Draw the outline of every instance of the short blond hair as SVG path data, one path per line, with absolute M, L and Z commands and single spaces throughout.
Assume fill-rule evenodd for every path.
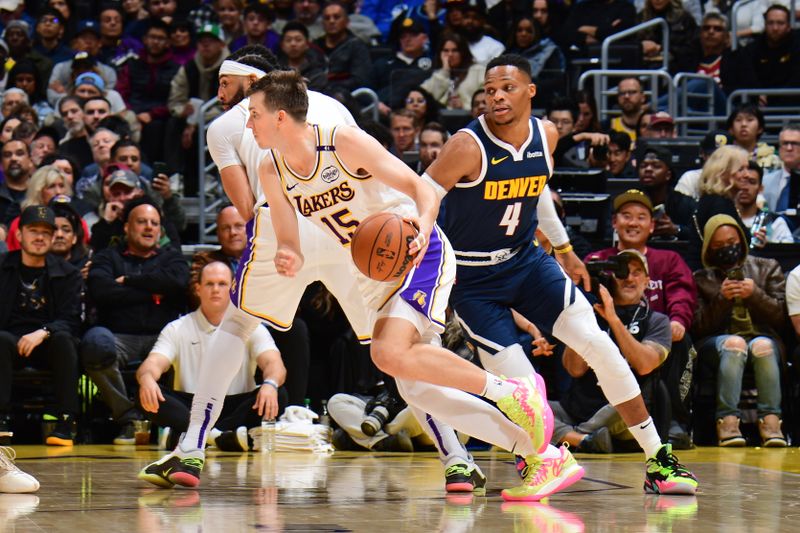
M 734 173 L 738 170 L 742 163 L 746 164 L 749 158 L 748 154 L 743 148 L 732 145 L 727 145 L 719 148 L 713 152 L 704 165 L 701 172 L 700 181 L 701 195 L 712 194 L 727 196 L 731 190 L 735 185 L 731 179 Z
M 21 211 L 27 207 L 33 205 L 40 205 L 43 203 L 41 199 L 41 194 L 43 190 L 58 180 L 61 179 L 65 187 L 65 194 L 72 197 L 72 190 L 66 175 L 57 167 L 53 165 L 45 165 L 36 170 L 29 181 L 25 198 L 21 203 Z

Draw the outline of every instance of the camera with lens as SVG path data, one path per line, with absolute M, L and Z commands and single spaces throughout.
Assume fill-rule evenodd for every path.
M 392 386 L 383 389 L 380 393 L 367 403 L 365 410 L 366 415 L 361 424 L 361 429 L 364 434 L 371 437 L 383 429 L 387 422 L 393 419 L 406 405 L 396 392 L 392 390 Z
M 600 299 L 599 288 L 601 284 L 613 293 L 613 282 L 612 277 L 619 279 L 624 279 L 628 277 L 629 273 L 629 266 L 628 259 L 624 256 L 611 256 L 604 260 L 597 259 L 588 261 L 586 265 L 591 281 L 591 291 L 593 295 Z

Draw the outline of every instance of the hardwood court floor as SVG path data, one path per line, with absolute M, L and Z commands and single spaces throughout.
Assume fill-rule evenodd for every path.
M 39 478 L 42 488 L 34 495 L 0 494 L 0 532 L 183 532 L 294 531 L 425 532 L 507 531 L 552 533 L 590 531 L 613 532 L 759 532 L 800 531 L 800 449 L 792 448 L 781 450 L 753 449 L 725 450 L 706 448 L 680 453 L 681 460 L 691 466 L 702 482 L 702 492 L 695 497 L 655 497 L 642 494 L 643 465 L 640 454 L 600 456 L 577 455 L 586 470 L 586 477 L 566 491 L 551 498 L 548 504 L 504 504 L 499 490 L 518 483 L 509 454 L 485 452 L 475 455 L 489 482 L 486 497 L 445 497 L 441 466 L 432 454 L 397 454 L 337 453 L 331 456 L 277 453 L 266 460 L 259 454 L 210 454 L 199 490 L 153 488 L 135 477 L 137 470 L 163 453 L 151 447 L 92 446 L 59 449 L 35 446 L 17 446 L 19 466 Z

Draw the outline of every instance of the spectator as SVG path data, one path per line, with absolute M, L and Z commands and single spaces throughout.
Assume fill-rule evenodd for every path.
M 530 62 L 533 79 L 539 81 L 543 71 L 563 71 L 567 65 L 563 54 L 556 44 L 550 39 L 541 35 L 537 26 L 532 18 L 522 17 L 514 23 L 508 45 L 509 52 L 521 55 Z
M 170 48 L 173 55 L 173 59 L 178 65 L 183 66 L 192 60 L 195 56 L 197 50 L 192 41 L 193 25 L 187 21 L 175 21 L 169 28 L 169 34 Z
M 48 205 L 51 199 L 59 195 L 71 196 L 72 190 L 67 183 L 65 177 L 58 168 L 49 165 L 37 169 L 32 175 L 27 186 L 25 197 L 20 204 L 20 208 L 23 212 L 27 207 L 34 205 Z M 11 221 L 6 239 L 7 249 L 13 251 L 20 249 L 20 242 L 18 238 L 18 233 L 20 218 L 18 217 Z
M 695 210 L 695 202 L 689 197 L 673 191 L 671 185 L 673 174 L 671 166 L 671 153 L 664 147 L 648 145 L 642 148 L 638 160 L 638 173 L 640 185 L 655 206 L 654 210 L 655 224 L 653 236 L 668 240 L 677 239 L 687 239 L 691 232 L 692 215 Z
M 640 128 L 638 133 L 641 138 L 656 139 L 664 139 L 675 138 L 677 135 L 673 118 L 667 113 L 663 111 L 659 111 L 651 114 L 645 126 Z M 646 116 L 648 114 L 643 114 L 642 117 Z
M 105 83 L 101 77 L 95 72 L 83 72 L 76 76 L 73 82 L 70 95 L 76 96 L 85 102 L 94 98 L 105 98 L 109 104 L 109 114 L 124 114 L 127 110 L 126 105 L 120 94 L 115 90 L 106 90 Z
M 643 11 L 639 14 L 639 22 L 644 22 L 661 17 L 667 22 L 669 34 L 668 66 L 671 73 L 694 71 L 694 65 L 691 60 L 691 50 L 698 33 L 697 23 L 690 13 L 684 9 L 681 0 L 646 0 Z M 645 29 L 638 34 L 642 46 L 643 58 L 646 64 L 660 64 L 662 60 L 661 42 L 663 38 L 661 25 Z
M 444 144 L 449 137 L 448 133 L 441 124 L 434 122 L 430 122 L 425 124 L 421 130 L 419 138 L 419 164 L 416 170 L 418 174 L 422 174 L 432 162 L 436 159 Z
M 80 167 L 90 164 L 92 160 L 91 149 L 88 140 L 88 134 L 85 118 L 81 104 L 81 100 L 76 97 L 72 97 L 68 96 L 61 99 L 58 106 L 59 114 L 62 118 L 64 127 L 68 131 L 59 143 L 59 151 L 74 158 Z
M 613 131 L 609 134 L 608 155 L 608 163 L 607 170 L 611 173 L 614 178 L 619 178 L 628 179 L 637 177 L 637 172 L 631 162 L 632 154 L 630 137 L 625 133 Z
M 161 224 L 161 214 L 151 200 L 143 198 L 126 204 L 122 215 L 126 239 L 125 244 L 98 252 L 93 258 L 87 282 L 88 293 L 97 307 L 98 324 L 87 331 L 81 343 L 81 358 L 84 368 L 97 386 L 104 401 L 110 408 L 115 421 L 124 427 L 115 442 L 119 444 L 133 444 L 133 420 L 142 416 L 129 398 L 120 369 L 138 365 L 150 351 L 159 332 L 185 309 L 185 293 L 188 282 L 188 267 L 180 252 L 158 246 Z
M 486 34 L 486 24 L 484 11 L 476 5 L 471 5 L 467 4 L 463 11 L 464 15 L 462 23 L 462 33 L 466 38 L 469 44 L 470 52 L 475 62 L 485 64 L 496 57 L 500 55 L 505 51 L 505 47 L 500 41 Z
M 658 367 L 667 359 L 671 349 L 671 335 L 668 317 L 648 307 L 643 299 L 649 280 L 648 260 L 637 250 L 624 250 L 616 254 L 627 260 L 629 272 L 625 279 L 611 278 L 610 290 L 604 286 L 599 287 L 600 302 L 594 306 L 601 327 L 610 334 L 634 372 L 648 409 L 653 412 L 659 378 Z M 597 383 L 597 378 L 584 359 L 570 348 L 566 348 L 562 362 L 573 380 L 564 397 L 558 402 L 550 401 L 556 425 L 551 440 L 553 444 L 565 442 L 583 452 L 609 453 L 613 451 L 611 436 L 623 440 L 632 440 L 625 423 L 605 398 Z
M 75 37 L 77 30 L 80 18 L 77 14 L 73 17 L 74 3 L 72 0 L 47 0 L 46 5 L 49 7 L 54 9 L 60 13 L 65 29 L 64 40 L 68 42 Z
M 415 151 L 418 147 L 418 137 L 421 128 L 421 124 L 416 113 L 407 109 L 401 109 L 391 113 L 390 118 L 391 128 L 391 132 L 393 139 L 393 151 L 399 158 L 404 152 Z
M 620 131 L 629 135 L 634 143 L 637 139 L 637 126 L 641 117 L 644 113 L 647 107 L 646 97 L 643 91 L 641 83 L 637 78 L 632 77 L 621 80 L 617 87 L 617 102 L 621 112 L 621 116 L 612 118 L 609 123 L 604 129 L 608 131 Z M 587 3 L 595 2 L 598 0 L 591 0 Z
M 394 56 L 379 59 L 374 66 L 374 70 L 376 86 L 380 100 L 392 110 L 403 105 L 402 98 L 408 89 L 419 85 L 430 76 L 433 63 L 428 52 L 429 42 L 429 37 L 420 21 L 409 18 L 404 18 L 397 27 L 397 45 L 398 49 Z
M 472 118 L 477 118 L 482 115 L 487 111 L 485 89 L 481 88 L 476 90 L 473 94 L 471 101 L 471 114 Z
M 11 114 L 0 123 L 0 143 L 5 143 L 12 139 L 14 132 L 19 125 L 23 123 L 23 121 L 19 116 L 15 114 Z
M 404 100 L 404 108 L 408 110 L 413 111 L 417 118 L 419 124 L 424 124 L 430 122 L 435 122 L 440 121 L 439 104 L 430 93 L 420 87 L 412 87 L 406 94 Z
M 675 187 L 675 191 L 698 200 L 701 194 L 700 185 L 700 176 L 703 168 L 686 171 L 680 178 Z M 732 140 L 729 134 L 723 131 L 714 131 L 705 135 L 700 145 L 700 158 L 703 164 L 718 147 L 730 144 Z
M 274 15 L 269 7 L 264 4 L 255 3 L 247 5 L 244 9 L 244 34 L 231 42 L 229 47 L 232 52 L 248 45 L 262 45 L 275 54 L 278 49 L 281 36 L 271 29 L 271 25 L 274 20 Z
M 218 17 L 226 45 L 228 45 L 236 39 L 244 35 L 244 27 L 242 19 L 242 13 L 244 9 L 244 4 L 243 0 L 216 0 L 213 2 L 214 10 Z
M 559 141 L 553 154 L 553 158 L 556 166 L 587 168 L 593 165 L 591 161 L 591 147 L 608 145 L 608 135 L 588 132 L 574 133 L 574 127 L 578 117 L 578 107 L 571 98 L 556 98 L 551 101 L 546 111 L 547 118 L 556 125 L 559 136 Z
M 326 34 L 313 42 L 325 53 L 328 60 L 328 78 L 329 90 L 343 89 L 348 92 L 361 87 L 371 87 L 373 83 L 372 64 L 367 45 L 347 29 L 348 21 L 348 15 L 342 4 L 332 3 L 325 6 L 323 10 L 323 26 Z
M 116 89 L 117 75 L 115 70 L 106 64 L 96 61 L 102 46 L 99 30 L 99 25 L 96 21 L 88 20 L 80 23 L 73 45 L 76 52 L 72 59 L 58 63 L 52 68 L 52 72 L 49 76 L 48 91 L 48 100 L 52 106 L 57 105 L 59 99 L 66 94 L 72 85 L 73 73 L 95 69 L 105 83 L 106 89 Z
M 363 42 L 369 46 L 378 45 L 383 39 L 381 32 L 375 24 L 370 18 L 359 12 L 361 8 L 361 1 L 353 0 L 338 0 L 344 7 L 348 15 L 348 29 Z
M 136 375 L 139 386 L 138 404 L 152 421 L 160 427 L 170 427 L 170 433 L 179 436 L 188 426 L 192 398 L 197 384 L 206 346 L 228 307 L 233 274 L 228 264 L 212 261 L 201 267 L 191 289 L 197 294 L 200 303 L 198 309 L 166 325 Z M 279 405 L 279 389 L 286 379 L 286 371 L 276 346 L 265 327 L 260 326 L 246 344 L 247 356 L 227 391 L 222 415 L 210 435 L 218 449 L 230 451 L 248 451 L 247 428 L 259 425 L 262 417 L 266 419 L 276 418 L 286 406 L 285 391 Z M 173 386 L 158 385 L 158 381 L 172 367 L 175 373 Z M 263 381 L 258 387 L 254 380 L 256 366 L 260 369 Z
M 442 105 L 448 109 L 469 109 L 472 96 L 477 89 L 482 87 L 485 69 L 483 64 L 473 62 L 470 50 L 465 39 L 457 34 L 449 34 L 441 40 L 435 60 L 435 69 L 431 77 L 424 81 L 421 87 L 426 90 Z
M 48 254 L 51 248 L 55 223 L 54 212 L 45 206 L 29 206 L 22 214 L 17 237 L 22 245 L 21 250 L 0 256 L 0 284 L 2 288 L 4 304 L 0 309 L 0 420 L 9 420 L 13 371 L 30 366 L 41 369 L 45 368 L 52 371 L 56 400 L 54 408 L 57 419 L 55 427 L 44 439 L 47 445 L 69 446 L 73 444 L 73 424 L 78 411 L 77 383 L 78 379 L 78 362 L 74 335 L 78 333 L 80 308 L 80 276 L 79 271 L 61 259 Z
M 168 46 L 169 27 L 164 23 L 153 21 L 144 36 L 145 55 L 141 58 L 128 61 L 120 72 L 119 92 L 142 125 L 142 149 L 151 161 L 164 160 L 164 134 L 166 121 L 169 115 L 167 104 L 171 81 L 180 67 L 172 59 L 172 54 Z
M 320 0 L 294 0 L 293 4 L 293 8 L 296 20 L 304 25 L 308 29 L 310 38 L 313 41 L 322 38 L 325 34 L 320 16 L 321 4 Z
M 69 60 L 73 56 L 73 52 L 65 43 L 65 20 L 59 11 L 50 7 L 44 7 L 39 13 L 35 29 L 36 33 L 33 48 L 36 52 L 49 59 L 54 65 L 60 62 Z M 46 80 L 49 78 L 42 78 Z
M 792 30 L 790 24 L 790 12 L 784 5 L 773 4 L 764 12 L 765 31 L 750 44 L 737 50 L 731 61 L 722 65 L 721 75 L 725 89 L 728 94 L 739 88 L 795 88 L 800 86 L 800 33 Z M 779 105 L 793 102 L 792 97 L 760 96 L 761 104 Z
M 50 73 L 53 67 L 52 61 L 32 48 L 30 27 L 28 23 L 21 20 L 15 20 L 8 23 L 2 33 L 2 38 L 8 45 L 9 56 L 15 61 L 26 59 L 30 60 L 35 66 L 39 73 L 41 79 L 49 79 Z
M 550 103 L 546 112 L 547 119 L 555 125 L 559 136 L 559 140 L 571 135 L 573 133 L 575 124 L 578 116 L 578 107 L 572 99 L 566 98 L 556 98 Z
M 714 108 L 710 109 L 706 100 L 689 98 L 688 104 L 691 109 L 702 111 L 710 111 L 717 115 L 724 115 L 727 97 L 722 89 L 721 72 L 723 61 L 730 61 L 731 53 L 727 17 L 716 11 L 706 12 L 702 19 L 698 38 L 687 53 L 687 71 L 692 71 L 712 77 L 715 83 L 712 88 L 714 99 Z M 708 85 L 703 80 L 688 80 L 686 86 L 688 93 L 709 93 Z
M 108 4 L 101 6 L 99 13 L 99 32 L 101 43 L 101 48 L 97 59 L 106 64 L 119 68 L 128 60 L 139 55 L 143 52 L 143 45 L 139 40 L 124 34 L 124 12 L 121 6 L 117 4 Z
M 277 56 L 281 64 L 285 65 L 298 71 L 308 80 L 307 84 L 309 89 L 319 91 L 324 90 L 327 85 L 327 63 L 323 52 L 309 40 L 308 30 L 300 23 L 296 21 L 289 21 L 284 25 L 280 43 L 280 50 Z
M 794 239 L 791 231 L 785 219 L 769 210 L 768 206 L 759 207 L 757 201 L 759 193 L 763 191 L 762 181 L 763 177 L 763 169 L 753 161 L 749 161 L 747 171 L 741 175 L 737 175 L 735 186 L 736 191 L 735 200 L 737 210 L 745 227 L 750 231 L 752 236 L 750 246 L 762 247 L 765 243 L 793 243 Z M 759 231 L 752 233 L 754 220 L 759 213 L 763 213 L 764 218 L 760 225 Z
M 562 49 L 569 51 L 570 55 L 585 56 L 589 46 L 601 43 L 608 36 L 632 27 L 636 22 L 636 12 L 633 4 L 625 0 L 589 0 L 573 5 L 560 33 Z
M 27 94 L 24 90 L 12 87 L 3 91 L 2 107 L 0 108 L 0 112 L 4 118 L 11 116 L 15 106 L 22 104 L 28 104 L 29 102 Z
M 293 0 L 280 0 L 272 3 L 275 19 L 272 26 L 275 31 L 282 34 L 285 24 L 294 18 L 293 7 Z
M 740 418 L 739 404 L 745 365 L 751 359 L 758 392 L 759 430 L 764 447 L 785 447 L 786 442 L 781 431 L 781 392 L 779 362 L 781 358 L 779 335 L 785 320 L 785 285 L 784 276 L 777 261 L 748 255 L 748 238 L 735 219 L 725 214 L 719 214 L 710 218 L 704 228 L 702 259 L 704 268 L 694 273 L 699 295 L 694 328 L 696 338 L 701 339 L 699 345 L 700 358 L 720 359 L 717 374 L 717 433 L 720 446 L 743 446 L 745 441 L 739 428 Z
M 789 209 L 796 209 L 800 204 L 800 157 L 800 124 L 794 123 L 783 127 L 779 135 L 779 154 L 782 164 L 782 168 L 771 172 L 764 177 L 764 197 L 769 206 L 773 211 L 781 213 Z
M 574 93 L 573 99 L 577 102 L 579 109 L 578 119 L 575 125 L 575 131 L 579 133 L 584 132 L 597 132 L 601 131 L 598 117 L 597 102 L 593 95 L 589 90 L 583 89 Z
M 691 329 L 697 296 L 691 270 L 679 254 L 674 251 L 648 247 L 648 241 L 655 228 L 652 202 L 642 191 L 631 189 L 614 198 L 613 205 L 612 225 L 618 238 L 617 246 L 593 252 L 583 260 L 607 260 L 622 250 L 636 250 L 645 256 L 648 262 L 650 282 L 645 291 L 644 298 L 651 310 L 669 316 L 672 346 L 670 357 L 660 372 L 670 394 L 673 422 L 668 434 L 673 445 L 685 448 L 692 446 L 688 431 L 690 416 L 686 401 L 686 383 L 682 383 L 686 369 L 691 366 L 690 353 L 692 343 L 687 333 Z
M 553 0 L 533 0 L 532 5 L 532 18 L 537 23 L 543 38 L 548 38 L 554 40 L 558 40 L 559 35 L 564 19 L 564 5 Z
M 0 185 L 0 223 L 7 227 L 10 222 L 21 213 L 20 205 L 26 195 L 29 179 L 35 169 L 30 158 L 29 146 L 24 142 L 17 140 L 11 140 L 3 144 L 0 152 L 5 180 Z
M 49 155 L 53 154 L 57 151 L 59 138 L 57 131 L 53 128 L 42 128 L 36 133 L 30 146 L 31 152 L 31 159 L 35 167 L 41 167 L 43 158 Z
M 36 112 L 39 118 L 39 125 L 42 125 L 47 117 L 54 111 L 47 100 L 46 93 L 46 88 L 38 70 L 30 59 L 23 59 L 16 62 L 9 72 L 7 86 L 9 88 L 18 88 L 23 90 L 26 94 L 28 98 L 28 102 Z
M 750 158 L 755 160 L 758 164 L 766 169 L 776 169 L 782 165 L 773 147 L 763 142 L 759 142 L 759 139 L 764 132 L 765 122 L 763 112 L 755 105 L 746 104 L 734 109 L 728 117 L 726 125 L 729 132 L 733 138 L 734 144 L 742 148 L 748 153 Z
M 85 227 L 85 223 L 73 206 L 69 196 L 55 196 L 49 203 L 49 207 L 53 210 L 55 217 L 55 226 L 52 245 L 50 253 L 63 259 L 80 271 L 83 275 L 88 274 L 88 270 L 84 270 L 89 259 L 88 250 L 86 246 L 88 242 L 88 234 Z
M 155 23 L 163 23 L 167 25 L 172 23 L 177 10 L 177 0 L 147 0 L 147 8 L 149 15 L 147 18 L 137 21 L 131 23 L 125 33 L 137 39 L 141 39 L 144 42 L 143 38 L 150 26 Z

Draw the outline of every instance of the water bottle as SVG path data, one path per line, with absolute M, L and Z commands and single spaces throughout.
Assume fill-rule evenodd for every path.
M 331 422 L 327 407 L 327 400 L 321 400 L 322 410 L 322 414 L 320 418 L 320 424 L 326 428 L 324 433 L 325 443 L 331 443 L 332 437 L 332 433 Z
M 750 228 L 751 234 L 751 241 L 749 247 L 752 250 L 758 247 L 763 247 L 766 243 L 755 234 L 763 227 L 766 227 L 766 220 L 768 212 L 769 212 L 768 207 L 765 206 L 757 213 Z
M 265 454 L 269 454 L 275 451 L 275 441 L 276 423 L 275 418 L 263 418 L 261 422 L 261 453 Z

